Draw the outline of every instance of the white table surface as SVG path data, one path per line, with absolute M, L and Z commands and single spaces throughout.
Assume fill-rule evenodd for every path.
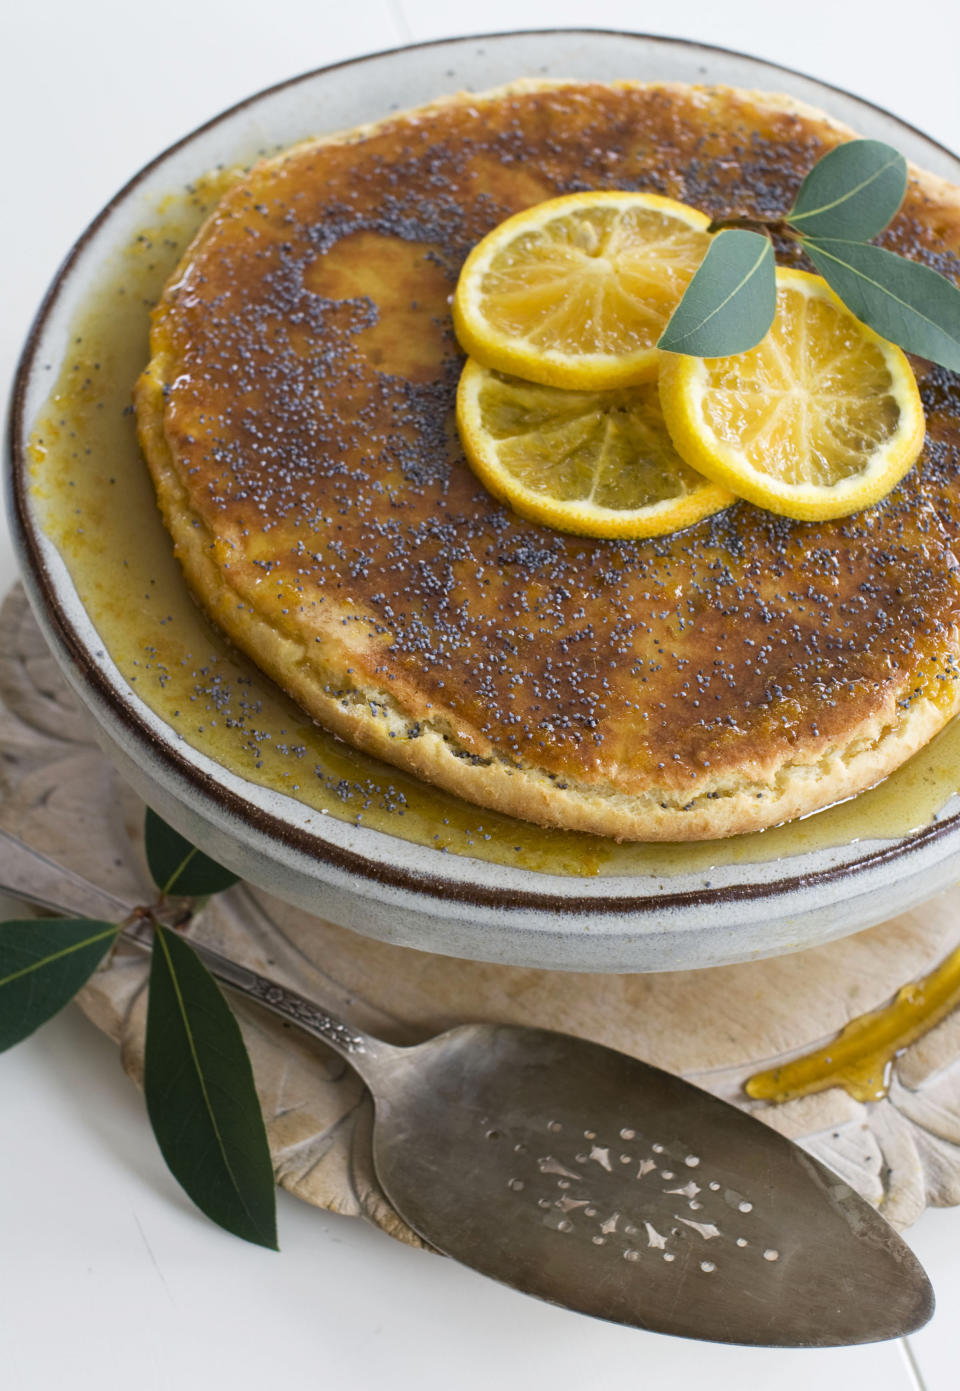
M 826 1352 L 753 1351 L 691 1343 L 609 1326 L 520 1297 L 446 1261 L 402 1247 L 359 1222 L 337 1218 L 280 1195 L 280 1256 L 243 1244 L 209 1225 L 183 1198 L 155 1150 L 141 1097 L 122 1074 L 115 1049 L 72 1007 L 0 1061 L 0 1384 L 12 1391 L 109 1391 L 263 1387 L 287 1382 L 400 1391 L 579 1390 L 659 1384 L 677 1388 L 793 1388 L 955 1391 L 960 1307 L 960 1210 L 928 1212 L 909 1236 L 938 1289 L 939 1313 L 911 1342 Z M 488 0 L 480 10 L 429 0 L 171 0 L 159 6 L 121 0 L 35 0 L 5 13 L 0 63 L 5 175 L 1 237 L 5 309 L 0 324 L 0 379 L 6 388 L 33 311 L 64 252 L 108 197 L 144 160 L 218 110 L 262 86 L 330 61 L 416 40 L 464 32 L 573 25 L 667 33 L 748 51 L 830 81 L 884 105 L 954 149 L 960 149 L 960 11 L 955 0 L 913 0 L 907 5 L 817 0 L 785 5 L 755 0 L 686 0 L 682 8 L 603 0 Z M 5 533 L 0 529 L 0 590 L 11 583 L 16 569 Z

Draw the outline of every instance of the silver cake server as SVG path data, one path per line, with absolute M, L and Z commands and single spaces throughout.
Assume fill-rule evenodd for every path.
M 541 1029 L 468 1023 L 414 1047 L 394 1047 L 337 1019 L 320 1005 L 190 940 L 217 979 L 328 1044 L 360 1073 L 375 1099 L 373 1158 L 382 1188 L 403 1219 L 433 1247 L 518 1290 L 597 1317 L 676 1335 L 733 1343 L 774 1346 L 835 1346 L 893 1338 L 921 1327 L 933 1313 L 933 1290 L 918 1260 L 891 1227 L 836 1174 L 751 1116 L 670 1074 L 601 1045 Z M 58 912 L 124 922 L 133 908 L 0 831 L 0 889 Z M 126 936 L 149 947 L 150 929 L 145 924 L 126 929 Z

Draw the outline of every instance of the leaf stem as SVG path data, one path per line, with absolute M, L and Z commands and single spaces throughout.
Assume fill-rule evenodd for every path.
M 166 910 L 168 905 L 167 896 L 161 893 L 155 903 L 148 905 L 140 905 L 134 908 L 120 926 L 122 932 L 129 929 L 135 936 L 138 930 L 148 929 L 151 934 L 155 935 L 157 927 L 162 925 L 182 934 L 190 925 L 195 915 L 197 905 L 195 899 L 189 898 L 182 902 L 171 905 L 175 910 L 169 914 Z
M 713 219 L 706 230 L 710 235 L 726 229 L 738 228 L 755 231 L 770 236 L 775 233 L 786 235 L 795 235 L 794 231 L 788 222 L 784 219 L 775 219 L 765 220 L 742 215 Z

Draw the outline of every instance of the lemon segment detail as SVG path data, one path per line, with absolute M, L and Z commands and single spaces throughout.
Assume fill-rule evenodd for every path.
M 664 197 L 648 193 L 592 192 L 570 195 L 536 205 L 502 222 L 473 249 L 462 268 L 453 304 L 454 327 L 463 349 L 481 364 L 543 384 L 603 390 L 654 379 L 658 371 L 657 340 L 709 247 L 708 218 L 698 210 Z
M 904 353 L 857 320 L 819 277 L 793 269 L 777 268 L 777 313 L 769 334 L 751 351 L 726 358 L 703 359 L 664 352 L 658 382 L 664 417 L 677 450 L 690 466 L 742 497 L 773 512 L 802 520 L 824 520 L 845 516 L 873 504 L 893 489 L 919 456 L 924 437 L 924 414 L 914 374 Z
M 466 458 L 489 491 L 528 519 L 574 533 L 611 538 L 640 538 L 665 534 L 690 525 L 734 502 L 732 495 L 685 464 L 673 446 L 664 423 L 655 384 L 642 384 L 610 391 L 567 390 L 517 379 L 468 360 L 461 376 L 457 399 L 457 421 Z

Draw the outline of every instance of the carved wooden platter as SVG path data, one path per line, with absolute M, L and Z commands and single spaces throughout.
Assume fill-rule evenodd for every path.
M 327 1003 L 341 1016 L 396 1043 L 414 1042 L 464 1020 L 500 1020 L 563 1030 L 599 1041 L 678 1073 L 751 1110 L 828 1163 L 902 1229 L 927 1207 L 960 1204 L 960 1009 L 955 1009 L 894 1058 L 885 1097 L 863 1103 L 838 1086 L 778 1105 L 750 1101 L 742 1087 L 747 1077 L 829 1041 L 852 1019 L 889 1002 L 905 983 L 924 976 L 960 944 L 960 888 L 853 937 L 790 956 L 698 971 L 643 975 L 578 974 L 493 965 L 437 956 L 362 938 L 243 884 L 213 900 L 192 929 L 212 946 Z M 94 741 L 91 725 L 56 669 L 18 588 L 0 610 L 0 825 L 119 895 L 143 902 L 150 894 L 142 852 L 143 806 L 123 784 Z M 379 1190 L 370 1156 L 372 1106 L 358 1075 L 323 1047 L 235 1001 L 254 1067 L 279 1183 L 307 1203 L 365 1218 L 401 1240 L 418 1243 Z M 124 1068 L 135 1081 L 141 1079 L 148 967 L 141 953 L 121 948 L 79 997 L 84 1012 L 119 1045 Z

